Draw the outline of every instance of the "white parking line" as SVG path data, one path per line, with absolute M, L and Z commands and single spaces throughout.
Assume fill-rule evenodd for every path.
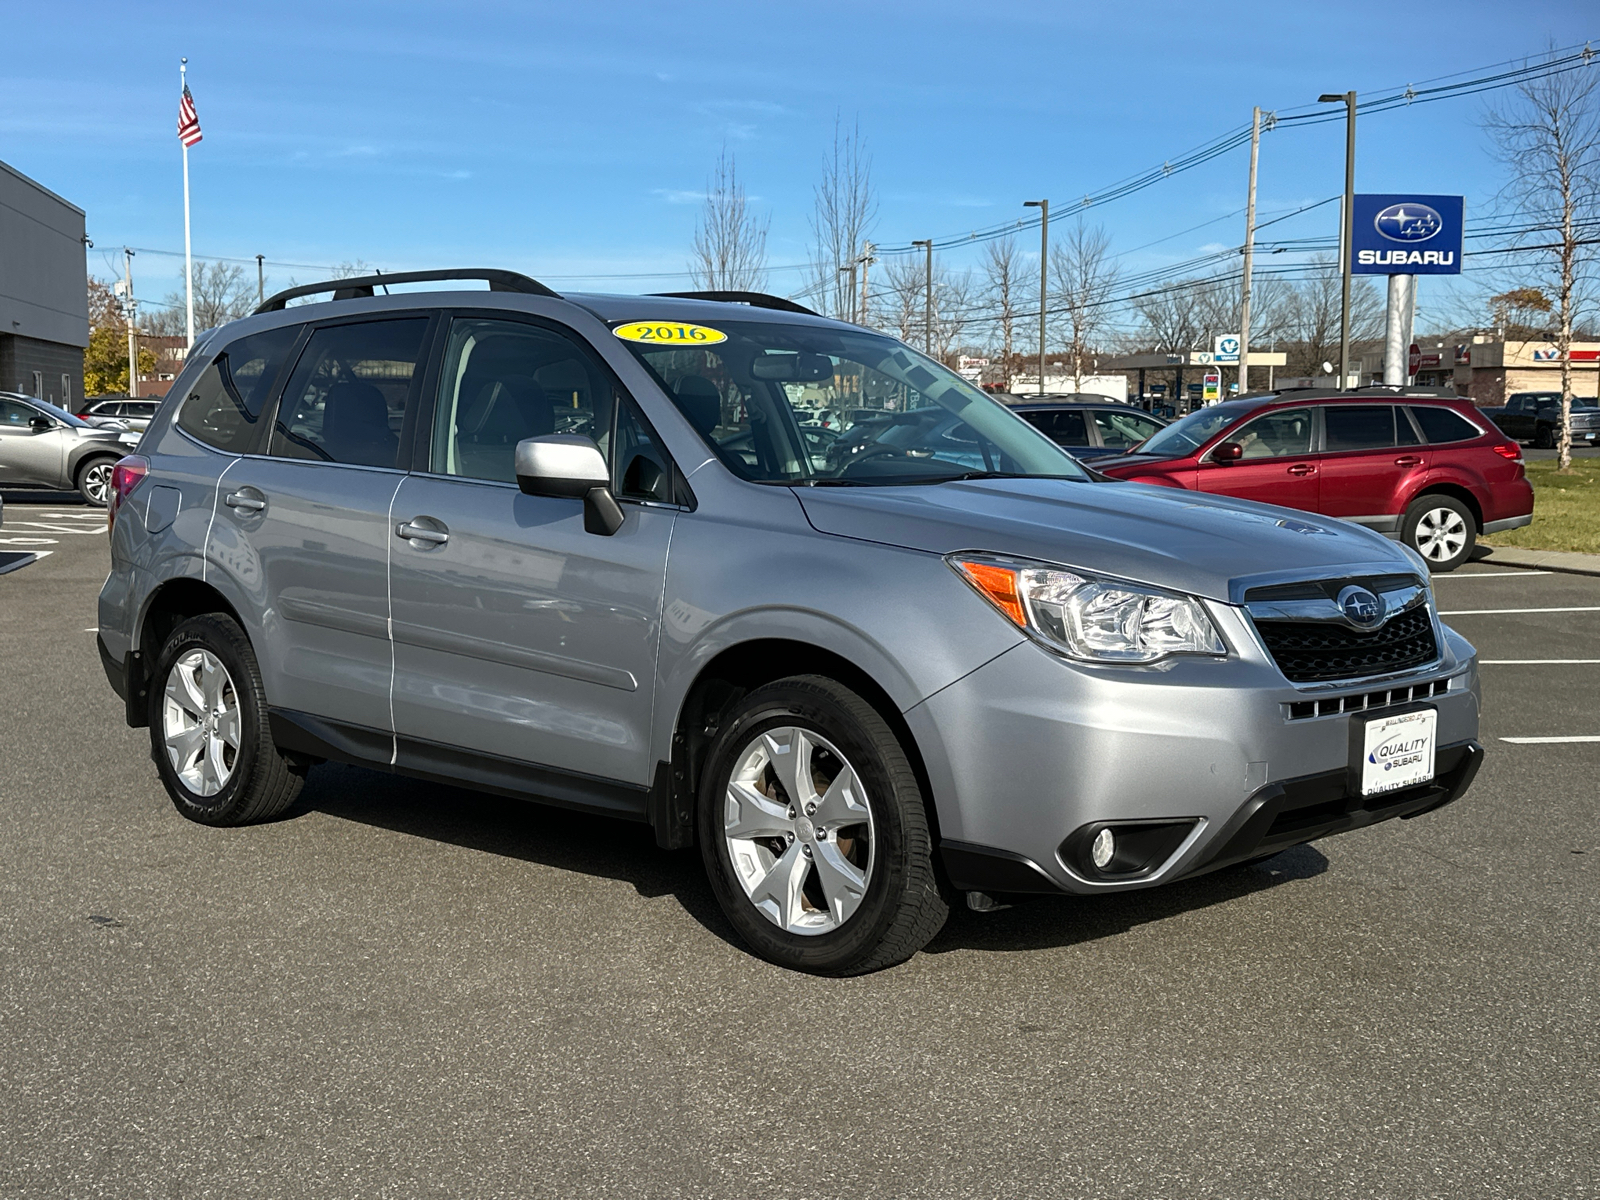
M 1581 735 L 1577 736 L 1530 737 L 1503 737 L 1499 739 L 1504 742 L 1523 745 L 1579 743 L 1600 743 L 1600 735 Z
M 1476 572 L 1465 574 L 1451 574 L 1436 577 L 1434 581 L 1502 577 L 1509 577 L 1548 576 L 1554 572 L 1535 570 L 1516 570 L 1514 571 L 1484 572 Z
M 1536 659 L 1514 660 L 1485 660 L 1479 659 L 1479 665 L 1567 665 L 1600 664 L 1600 659 Z
M 38 521 L 16 520 L 7 523 L 6 529 L 14 526 L 56 533 L 94 536 L 105 532 L 104 528 L 99 525 L 88 527 L 77 525 L 68 525 Z
M 1600 612 L 1600 606 L 1582 606 L 1578 607 L 1560 607 L 1472 610 L 1440 611 L 1440 616 L 1521 614 L 1544 613 Z

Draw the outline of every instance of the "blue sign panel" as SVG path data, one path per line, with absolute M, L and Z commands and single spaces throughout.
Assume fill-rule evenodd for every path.
M 1405 275 L 1459 274 L 1461 270 L 1465 201 L 1459 196 L 1356 194 L 1353 207 L 1352 270 L 1354 274 Z

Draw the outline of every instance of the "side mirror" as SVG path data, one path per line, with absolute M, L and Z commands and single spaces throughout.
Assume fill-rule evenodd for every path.
M 1240 443 L 1228 441 L 1218 444 L 1211 456 L 1213 462 L 1222 465 L 1230 464 L 1242 458 L 1243 447 Z
M 563 434 L 530 438 L 519 442 L 515 450 L 515 471 L 520 489 L 524 494 L 553 497 L 580 498 L 584 501 L 585 531 L 610 537 L 623 525 L 624 515 L 610 489 L 610 472 L 598 445 L 587 436 Z
M 31 418 L 29 422 L 30 428 L 36 432 L 47 432 L 54 428 L 54 423 L 49 418 L 42 415 L 36 415 Z

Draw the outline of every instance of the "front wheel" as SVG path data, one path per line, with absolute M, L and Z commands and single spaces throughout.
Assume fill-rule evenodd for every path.
M 709 755 L 700 790 L 699 836 L 708 876 L 722 909 L 745 941 L 762 957 L 788 968 L 829 975 L 861 974 L 905 960 L 932 939 L 949 915 L 934 875 L 932 838 L 920 786 L 901 742 L 877 710 L 847 687 L 821 676 L 796 676 L 753 690 L 727 714 Z
M 76 483 L 77 489 L 88 504 L 98 507 L 106 507 L 111 493 L 113 473 L 116 460 L 108 457 L 100 457 L 91 460 L 80 468 Z
M 1540 426 L 1536 431 L 1533 444 L 1535 448 L 1546 449 L 1551 449 L 1555 447 L 1555 441 L 1553 428 L 1549 426 Z
M 1406 543 L 1418 551 L 1427 562 L 1432 573 L 1443 573 L 1453 570 L 1468 560 L 1476 541 L 1476 519 L 1464 503 L 1448 495 L 1431 494 L 1420 497 L 1408 507 L 1402 525 L 1402 532 Z

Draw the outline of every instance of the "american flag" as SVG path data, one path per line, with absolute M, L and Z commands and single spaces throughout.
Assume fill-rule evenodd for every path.
M 201 130 L 192 96 L 186 83 L 181 95 L 178 125 L 178 136 L 185 147 L 193 146 L 202 140 Z

